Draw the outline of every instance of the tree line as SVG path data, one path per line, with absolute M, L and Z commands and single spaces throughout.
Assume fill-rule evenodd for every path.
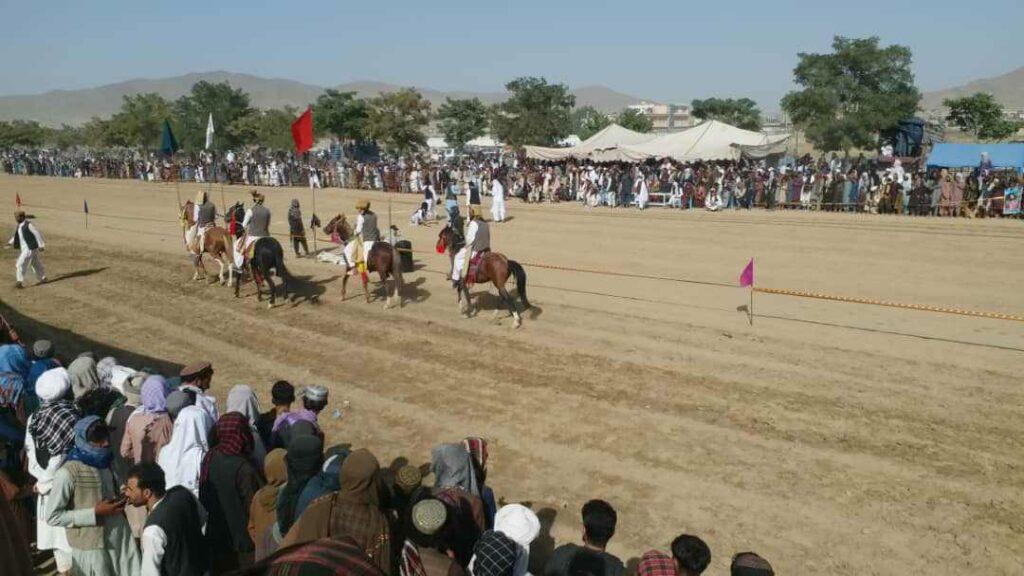
M 354 93 L 328 89 L 312 103 L 315 138 L 329 137 L 358 142 L 374 141 L 388 151 L 403 155 L 426 145 L 426 129 L 432 121 L 450 146 L 461 150 L 470 140 L 488 134 L 510 146 L 534 145 L 553 146 L 572 133 L 585 139 L 614 122 L 635 131 L 650 132 L 652 119 L 631 108 L 613 116 L 589 106 L 578 107 L 568 86 L 536 77 L 522 77 L 505 84 L 508 99 L 489 106 L 477 99 L 448 99 L 436 109 L 417 90 L 410 88 L 362 99 Z M 916 114 L 921 96 L 913 81 L 911 49 L 900 45 L 882 46 L 877 37 L 854 39 L 836 36 L 829 54 L 800 53 L 793 77 L 798 88 L 781 99 L 782 108 L 816 148 L 824 152 L 874 147 L 879 133 Z M 237 149 L 247 145 L 286 150 L 292 146 L 290 125 L 301 111 L 294 107 L 263 110 L 254 107 L 248 94 L 225 83 L 199 82 L 185 95 L 172 102 L 153 92 L 124 96 L 120 110 L 107 120 L 95 117 L 80 126 L 44 127 L 33 121 L 0 122 L 0 146 L 107 147 L 135 147 L 152 150 L 158 147 L 163 122 L 168 119 L 183 149 L 191 151 L 203 149 L 208 115 L 212 114 L 216 125 L 215 146 L 217 150 Z M 947 121 L 983 140 L 1003 140 L 1018 132 L 1020 124 L 1004 119 L 1002 107 L 987 93 L 946 100 Z M 699 120 L 715 119 L 753 131 L 761 128 L 761 112 L 750 98 L 710 98 L 692 101 L 691 114 Z

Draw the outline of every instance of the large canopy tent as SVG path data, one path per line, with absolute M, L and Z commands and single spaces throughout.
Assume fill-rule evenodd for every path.
M 623 159 L 638 162 L 654 159 L 669 158 L 676 161 L 683 162 L 725 160 L 738 160 L 744 154 L 759 158 L 784 152 L 790 134 L 768 135 L 763 133 L 746 130 L 715 120 L 709 120 L 685 131 L 665 135 L 641 144 L 623 146 L 620 151 Z
M 617 124 L 611 124 L 586 140 L 575 146 L 564 148 L 556 148 L 533 146 L 524 146 L 528 158 L 547 161 L 559 161 L 571 158 L 599 161 L 608 161 L 600 157 L 606 152 L 626 145 L 639 144 L 655 139 L 656 135 L 636 132 L 625 128 Z
M 1024 170 L 1024 143 L 983 144 L 971 143 L 940 143 L 934 145 L 927 161 L 927 167 L 946 168 L 970 168 L 977 167 L 980 163 L 982 153 L 987 152 L 994 168 L 1013 168 L 1019 170 Z

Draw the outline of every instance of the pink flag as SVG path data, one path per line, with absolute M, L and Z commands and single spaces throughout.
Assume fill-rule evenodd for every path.
M 739 278 L 739 282 L 741 287 L 753 286 L 754 282 L 754 259 L 752 258 L 742 272 Z

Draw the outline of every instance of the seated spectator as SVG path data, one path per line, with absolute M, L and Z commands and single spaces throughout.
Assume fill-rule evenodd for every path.
M 539 534 L 540 528 L 539 518 L 528 508 L 520 504 L 509 504 L 498 510 L 495 519 L 495 531 L 505 534 L 517 544 L 517 557 L 512 576 L 525 576 L 528 572 L 530 548 L 531 544 Z
M 554 550 L 544 569 L 544 576 L 566 576 L 570 574 L 570 566 L 576 556 L 582 551 L 588 551 L 601 560 L 603 568 L 598 576 L 621 576 L 624 571 L 624 565 L 620 559 L 606 552 L 606 545 L 616 532 L 617 514 L 613 507 L 603 500 L 591 500 L 582 506 L 583 534 L 583 547 L 573 543 L 564 544 Z
M 39 408 L 39 400 L 35 392 L 35 385 L 40 375 L 48 370 L 60 366 L 60 362 L 54 358 L 54 351 L 52 343 L 48 340 L 37 340 L 33 345 L 33 358 L 28 374 L 26 385 L 26 390 L 25 407 L 27 416 L 33 413 Z
M 313 541 L 288 547 L 279 551 L 242 573 L 246 576 L 276 576 L 285 575 L 308 576 L 383 576 L 384 574 L 350 537 L 323 538 Z

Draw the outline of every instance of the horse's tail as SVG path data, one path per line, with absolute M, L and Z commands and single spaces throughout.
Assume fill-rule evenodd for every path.
M 392 247 L 392 268 L 395 284 L 395 295 L 399 297 L 399 304 L 401 305 L 401 292 L 403 280 L 402 273 L 402 264 L 400 251 L 394 244 Z
M 284 264 L 283 249 L 278 249 L 274 251 L 274 265 L 279 277 L 281 277 L 286 284 L 292 284 L 292 276 Z
M 519 263 L 513 260 L 508 260 L 508 265 L 509 269 L 515 277 L 516 281 L 517 289 L 520 299 L 523 303 L 524 309 L 528 309 L 532 306 L 527 299 L 526 288 L 526 282 L 527 282 L 525 270 Z

